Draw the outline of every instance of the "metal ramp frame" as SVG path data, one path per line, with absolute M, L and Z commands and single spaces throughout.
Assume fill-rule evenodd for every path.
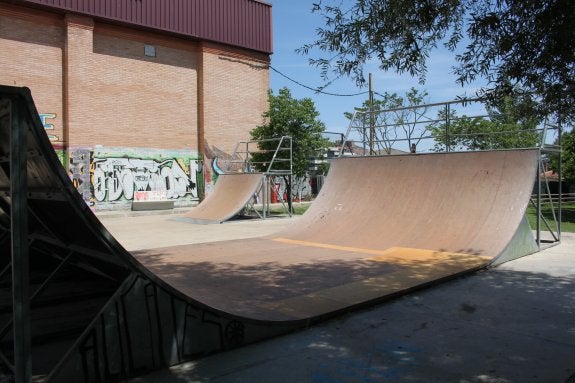
M 289 135 L 281 137 L 263 140 L 241 141 L 236 144 L 231 158 L 226 169 L 227 173 L 242 171 L 243 172 L 254 172 L 258 169 L 264 173 L 264 178 L 261 190 L 262 198 L 262 203 L 258 204 L 261 208 L 261 214 L 255 203 L 247 203 L 245 210 L 246 214 L 254 213 L 259 218 L 266 219 L 271 215 L 270 211 L 271 199 L 271 185 L 276 184 L 276 178 L 285 176 L 290 178 L 290 183 L 293 172 L 293 150 L 292 139 Z M 291 217 L 292 213 L 289 209 L 289 201 L 287 200 L 292 198 L 288 194 L 286 200 L 281 193 L 277 193 L 277 199 L 287 214 Z M 270 161 L 258 159 L 257 156 L 263 153 L 273 153 Z
M 534 190 L 534 194 L 529 202 L 537 210 L 537 217 L 535 230 L 537 245 L 540 251 L 544 243 L 547 246 L 558 244 L 561 240 L 561 225 L 563 194 L 562 185 L 562 144 L 561 139 L 562 127 L 560 123 L 555 125 L 545 121 L 541 134 L 540 151 L 538 166 L 538 171 Z M 555 198 L 551 191 L 550 186 L 550 181 L 546 172 L 546 164 L 550 156 L 558 156 L 559 169 L 557 173 L 558 177 L 558 191 Z M 546 138 L 550 131 L 556 132 L 557 138 L 556 142 L 548 144 Z M 545 217 L 544 211 L 547 207 L 551 214 L 551 221 Z M 547 234 L 547 238 L 543 237 Z

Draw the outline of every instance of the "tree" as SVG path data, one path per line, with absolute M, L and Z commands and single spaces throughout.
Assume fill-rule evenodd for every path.
M 562 163 L 561 174 L 563 179 L 571 188 L 575 187 L 575 130 L 563 133 L 562 138 L 562 151 L 561 149 Z M 548 167 L 556 172 L 559 170 L 557 157 L 553 156 Z
M 541 139 L 538 127 L 542 121 L 535 111 L 535 103 L 531 97 L 525 95 L 521 97 L 514 97 L 508 96 L 501 99 L 489 101 L 486 106 L 487 117 L 470 117 L 466 116 L 458 117 L 455 110 L 451 110 L 448 117 L 443 109 L 439 114 L 439 119 L 447 122 L 433 124 L 430 130 L 435 142 L 434 151 L 457 150 L 486 150 L 534 147 L 540 143 Z
M 257 127 L 250 132 L 253 140 L 261 141 L 258 145 L 262 152 L 252 154 L 253 161 L 259 171 L 266 171 L 278 143 L 274 141 L 263 141 L 261 140 L 277 139 L 283 136 L 292 136 L 292 159 L 293 163 L 292 172 L 295 177 L 304 177 L 310 166 L 310 159 L 324 154 L 329 145 L 329 141 L 321 135 L 326 126 L 318 119 L 319 115 L 314 103 L 310 98 L 304 98 L 300 100 L 293 98 L 289 89 L 284 87 L 275 96 L 271 90 L 268 95 L 269 110 L 263 114 L 264 124 Z M 285 150 L 279 153 L 277 158 L 286 159 L 288 154 Z M 286 176 L 286 186 L 292 188 Z
M 417 146 L 425 134 L 427 129 L 419 123 L 425 116 L 426 108 L 403 108 L 423 104 L 428 94 L 425 90 L 420 91 L 412 87 L 403 97 L 395 93 L 386 92 L 378 99 L 364 101 L 361 107 L 354 108 L 356 112 L 355 119 L 352 123 L 362 136 L 364 142 L 370 141 L 370 129 L 373 125 L 373 146 L 377 151 L 389 154 L 396 144 L 402 145 L 405 150 L 409 151 L 413 145 Z M 346 111 L 344 115 L 350 120 L 354 119 L 354 114 Z
M 265 123 L 253 129 L 250 133 L 253 140 L 262 140 L 280 138 L 284 136 L 292 136 L 293 174 L 297 177 L 304 177 L 309 167 L 309 159 L 324 153 L 328 146 L 328 140 L 321 135 L 326 126 L 318 119 L 319 115 L 313 102 L 309 97 L 299 100 L 293 98 L 288 88 L 283 87 L 276 96 L 271 90 L 268 95 L 269 109 L 263 115 Z M 262 142 L 259 148 L 267 151 L 260 153 L 256 153 L 258 159 L 254 162 L 260 162 L 260 171 L 265 171 L 273 155 L 269 150 L 274 150 L 278 143 L 271 143 Z
M 575 131 L 573 130 L 563 134 L 562 141 L 562 175 L 566 182 L 573 187 L 575 186 Z
M 376 60 L 383 71 L 392 70 L 417 76 L 423 84 L 427 70 L 426 62 L 432 51 L 442 44 L 454 54 L 458 65 L 453 69 L 462 85 L 479 77 L 486 79 L 490 85 L 480 91 L 480 95 L 496 98 L 512 93 L 517 85 L 539 98 L 538 113 L 545 116 L 557 113 L 566 122 L 574 122 L 575 115 L 575 2 L 571 0 L 546 0 L 530 1 L 518 0 L 476 1 L 454 0 L 423 0 L 383 1 L 353 0 L 349 9 L 342 9 L 350 1 L 320 0 L 311 9 L 324 17 L 325 27 L 317 29 L 317 39 L 298 50 L 305 55 L 317 50 L 331 58 L 311 58 L 310 63 L 320 68 L 325 80 L 330 72 L 337 76 L 351 75 L 360 86 L 365 83 L 363 68 L 366 63 Z M 463 53 L 455 53 L 464 45 Z

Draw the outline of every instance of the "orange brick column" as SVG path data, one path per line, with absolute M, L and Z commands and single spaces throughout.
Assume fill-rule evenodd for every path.
M 82 113 L 84 104 L 89 102 L 83 79 L 88 77 L 91 69 L 90 58 L 93 48 L 93 36 L 94 24 L 93 19 L 74 15 L 67 14 L 65 20 L 65 40 L 63 65 L 64 79 L 64 89 L 63 93 L 65 138 L 68 147 L 73 147 L 78 144 L 74 134 L 78 129 L 87 128 L 85 125 L 89 117 Z

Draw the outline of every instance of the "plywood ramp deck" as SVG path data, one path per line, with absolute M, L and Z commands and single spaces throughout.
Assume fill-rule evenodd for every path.
M 264 175 L 261 173 L 235 173 L 231 174 L 223 174 L 218 177 L 214 190 L 209 194 L 207 198 L 189 212 L 183 216 L 183 219 L 196 223 L 206 224 L 213 223 L 221 223 L 230 219 L 240 213 L 245 206 L 259 189 L 262 183 Z
M 324 314 L 397 294 L 439 280 L 487 265 L 504 250 L 519 226 L 529 198 L 535 175 L 537 152 L 518 151 L 439 154 L 340 159 L 333 161 L 328 179 L 317 199 L 305 215 L 285 231 L 271 237 L 145 250 L 133 253 L 140 263 L 169 284 L 209 306 L 231 313 L 256 319 L 275 320 L 301 319 Z

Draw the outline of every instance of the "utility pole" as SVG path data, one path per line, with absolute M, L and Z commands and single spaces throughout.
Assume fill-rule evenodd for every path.
M 369 122 L 370 126 L 369 143 L 369 152 L 371 156 L 375 154 L 374 146 L 375 130 L 374 107 L 373 109 L 374 98 L 373 94 L 372 75 L 373 74 L 369 73 Z

